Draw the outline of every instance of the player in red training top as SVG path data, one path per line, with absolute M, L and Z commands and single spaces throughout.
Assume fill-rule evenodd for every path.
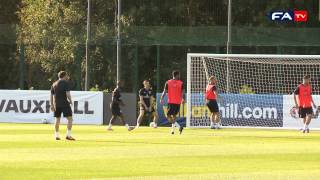
M 217 81 L 215 77 L 213 76 L 212 75 L 209 79 L 209 84 L 207 85 L 205 94 L 206 102 L 207 106 L 211 113 L 210 119 L 211 121 L 211 129 L 220 129 L 219 116 L 219 107 L 217 101 L 218 95 L 216 85 Z
M 296 108 L 299 108 L 299 117 L 302 118 L 303 118 L 304 127 L 302 128 L 302 132 L 305 133 L 309 133 L 309 124 L 310 124 L 313 113 L 313 111 L 312 104 L 315 109 L 316 107 L 316 106 L 313 100 L 312 95 L 312 88 L 310 84 L 311 78 L 309 75 L 307 75 L 303 77 L 303 83 L 299 85 L 295 91 L 294 92 L 294 100 Z
M 163 92 L 160 101 L 162 105 L 163 103 L 163 99 L 167 93 L 168 95 L 168 106 L 167 117 L 169 122 L 172 123 L 172 127 L 171 134 L 174 134 L 175 128 L 176 126 L 179 127 L 180 134 L 181 134 L 183 130 L 183 126 L 181 126 L 176 122 L 177 116 L 180 110 L 180 104 L 184 102 L 183 83 L 180 79 L 180 72 L 178 71 L 173 71 L 172 76 L 173 74 L 173 78 L 169 80 L 165 83 L 164 91 Z

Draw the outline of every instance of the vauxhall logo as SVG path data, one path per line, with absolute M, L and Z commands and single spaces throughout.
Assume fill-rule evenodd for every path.
M 25 113 L 50 113 L 50 101 L 48 100 L 1 100 L 0 103 L 0 112 L 6 112 Z M 78 101 L 74 101 L 73 106 L 74 112 L 72 113 L 77 114 L 94 114 L 94 110 L 90 110 L 89 103 L 88 101 L 80 102 Z

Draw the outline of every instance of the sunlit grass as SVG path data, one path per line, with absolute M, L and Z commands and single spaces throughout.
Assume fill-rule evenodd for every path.
M 106 127 L 100 126 L 74 126 L 73 135 L 78 141 L 70 142 L 65 140 L 55 141 L 53 135 L 53 125 L 0 124 L 0 179 L 95 179 L 117 178 L 122 179 L 256 179 L 318 179 L 320 175 L 320 132 L 312 132 L 308 134 L 302 134 L 296 131 L 278 130 L 230 129 L 224 129 L 217 131 L 206 129 L 186 129 L 182 135 L 170 135 L 168 128 L 151 129 L 146 127 L 130 132 L 123 127 L 115 127 L 115 131 L 111 132 L 106 131 Z M 66 127 L 62 125 L 60 134 L 64 135 Z

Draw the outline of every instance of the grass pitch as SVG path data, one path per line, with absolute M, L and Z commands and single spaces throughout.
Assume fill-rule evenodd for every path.
M 250 179 L 320 179 L 320 132 L 314 131 L 307 135 L 295 131 L 273 130 L 235 129 L 224 129 L 216 131 L 207 129 L 186 129 L 182 135 L 169 135 L 169 128 L 150 129 L 146 127 L 130 132 L 121 127 L 115 127 L 115 131 L 107 132 L 103 126 L 74 126 L 73 134 L 77 141 L 71 142 L 63 140 L 55 141 L 53 135 L 53 125 L 0 124 L 0 180 L 13 179 L 24 180 L 33 179 L 134 179 Z M 62 125 L 60 135 L 64 137 L 66 127 Z

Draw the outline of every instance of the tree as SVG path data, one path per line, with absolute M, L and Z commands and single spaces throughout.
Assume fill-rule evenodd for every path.
M 17 88 L 18 86 L 18 77 L 16 76 L 17 72 L 17 61 L 15 57 L 16 53 L 16 48 L 15 41 L 16 37 L 15 30 L 16 26 L 15 25 L 18 21 L 17 15 L 14 13 L 17 11 L 20 0 L 11 0 L 9 1 L 5 0 L 1 0 L 0 3 L 0 65 L 1 69 L 0 74 L 0 89 Z
M 132 90 L 137 83 L 133 77 L 138 74 L 138 83 L 145 78 L 155 79 L 157 46 L 161 46 L 161 82 L 165 81 L 173 69 L 180 69 L 184 77 L 186 76 L 186 53 L 191 52 L 213 53 L 217 52 L 224 53 L 224 49 L 227 29 L 227 10 L 228 0 L 122 0 L 122 20 L 123 26 L 122 35 L 123 49 L 122 53 L 123 61 L 122 71 L 127 85 L 127 91 Z M 84 73 L 84 50 L 86 38 L 86 16 L 87 0 L 22 0 L 22 4 L 18 14 L 20 22 L 18 43 L 22 42 L 26 44 L 26 55 L 29 66 L 29 81 L 37 88 L 47 89 L 52 80 L 56 79 L 55 75 L 57 71 L 64 69 L 71 73 L 74 79 L 78 79 L 80 75 L 76 72 Z M 91 59 L 91 87 L 98 84 L 101 89 L 110 89 L 115 86 L 116 73 L 115 24 L 116 0 L 92 0 L 92 41 L 90 49 Z M 233 40 L 235 44 L 240 40 L 244 47 L 255 46 L 251 39 L 258 40 L 262 37 L 268 39 L 280 37 L 264 29 L 264 27 L 278 27 L 280 24 L 270 23 L 266 16 L 269 11 L 280 8 L 292 8 L 297 5 L 308 9 L 310 14 L 315 14 L 317 2 L 304 3 L 292 0 L 267 1 L 247 0 L 234 0 L 232 9 Z M 311 21 L 307 25 L 295 24 L 282 25 L 281 29 L 290 26 L 304 26 L 319 27 L 315 17 L 310 15 Z M 242 29 L 245 29 L 250 38 L 244 37 Z M 268 53 L 276 53 L 273 47 Z M 39 76 L 30 76 L 38 71 Z M 217 39 L 211 38 L 218 33 Z M 219 32 L 213 31 L 217 26 Z M 244 50 L 239 48 L 241 52 L 245 52 L 248 48 Z M 201 29 L 200 34 L 197 29 Z M 134 59 L 139 59 L 138 63 Z

